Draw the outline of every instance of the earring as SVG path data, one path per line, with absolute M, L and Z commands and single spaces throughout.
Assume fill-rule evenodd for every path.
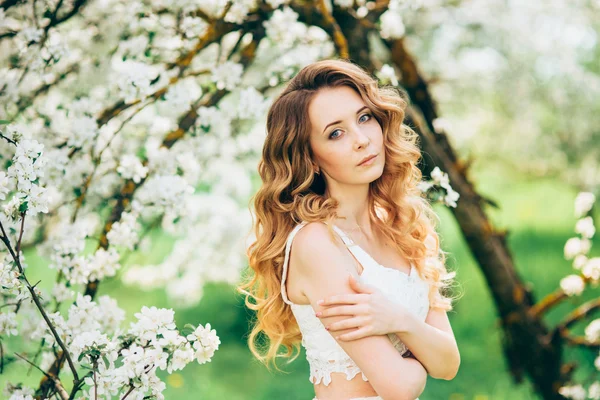
M 318 175 L 320 175 L 320 170 L 315 170 L 315 173 Z

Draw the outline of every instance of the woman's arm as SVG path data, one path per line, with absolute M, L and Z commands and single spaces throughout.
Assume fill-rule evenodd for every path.
M 315 311 L 322 311 L 324 308 L 315 303 L 319 300 L 335 294 L 353 293 L 347 279 L 348 271 L 358 276 L 353 259 L 343 244 L 337 244 L 332 241 L 327 227 L 320 223 L 309 223 L 299 231 L 294 240 L 291 257 L 294 266 L 297 270 L 295 275 Z M 369 380 L 376 392 L 385 400 L 413 400 L 421 394 L 426 384 L 427 372 L 420 362 L 412 358 L 403 358 L 393 345 L 387 336 L 371 336 L 347 342 L 337 340 L 343 350 L 349 355 Z M 345 318 L 345 316 L 323 317 L 322 322 L 327 325 Z M 339 330 L 336 335 L 345 332 Z
M 430 309 L 425 321 L 418 320 L 414 315 L 407 313 L 402 324 L 403 328 L 396 334 L 405 345 L 413 352 L 415 356 L 424 366 L 433 378 L 449 380 L 453 379 L 456 375 L 458 371 L 460 363 L 460 356 L 458 348 L 446 311 L 437 309 Z

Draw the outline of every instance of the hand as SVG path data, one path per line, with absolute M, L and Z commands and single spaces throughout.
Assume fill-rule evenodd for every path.
M 348 315 L 352 317 L 333 323 L 325 327 L 335 336 L 336 331 L 347 329 L 356 328 L 355 330 L 341 335 L 336 339 L 349 341 L 369 336 L 389 334 L 402 331 L 400 325 L 407 310 L 400 304 L 393 302 L 386 297 L 383 292 L 372 286 L 359 282 L 350 273 L 349 278 L 351 288 L 358 293 L 331 296 L 316 303 L 322 306 L 332 306 L 315 315 L 320 318 L 343 315 Z M 339 306 L 333 305 L 344 304 Z

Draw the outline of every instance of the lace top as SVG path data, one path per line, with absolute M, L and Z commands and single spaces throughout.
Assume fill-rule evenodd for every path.
M 285 284 L 286 280 L 291 246 L 294 237 L 297 233 L 308 222 L 302 222 L 293 229 L 287 239 L 281 284 L 281 292 L 284 302 L 289 304 L 297 322 L 302 335 L 302 345 L 305 349 L 310 368 L 310 381 L 314 384 L 322 383 L 327 387 L 331 381 L 331 373 L 337 372 L 346 373 L 346 379 L 350 380 L 360 372 L 364 381 L 369 381 L 365 375 L 326 329 L 310 304 L 305 305 L 292 303 L 287 297 Z M 428 296 L 429 284 L 420 278 L 412 262 L 409 274 L 396 269 L 386 267 L 376 262 L 369 254 L 356 244 L 340 229 L 333 224 L 333 228 L 364 269 L 359 278 L 361 282 L 375 286 L 393 300 L 403 305 L 420 319 L 424 321 L 429 310 L 429 301 Z M 402 354 L 409 351 L 396 334 L 387 334 L 396 349 Z

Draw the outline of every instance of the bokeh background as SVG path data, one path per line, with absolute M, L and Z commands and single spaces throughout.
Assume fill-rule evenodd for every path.
M 422 0 L 413 2 L 391 1 L 399 8 L 388 28 L 379 30 L 382 37 L 401 38 L 415 60 L 439 109 L 435 124 L 446 133 L 460 159 L 471 161 L 468 177 L 479 194 L 494 201 L 499 206 L 484 208 L 495 228 L 508 230 L 507 242 L 518 273 L 539 299 L 556 290 L 561 279 L 575 271 L 564 255 L 565 242 L 575 234 L 574 200 L 580 191 L 600 192 L 600 43 L 600 1 L 594 0 L 531 2 L 484 0 Z M 144 304 L 175 309 L 177 325 L 210 323 L 222 341 L 211 363 L 200 365 L 194 363 L 170 375 L 162 374 L 167 384 L 166 399 L 249 400 L 308 400 L 314 395 L 303 354 L 290 365 L 280 364 L 287 373 L 271 372 L 253 358 L 246 345 L 250 314 L 231 282 L 206 281 L 199 301 L 188 304 L 175 303 L 164 288 L 148 289 L 122 281 L 119 277 L 102 282 L 99 293 L 115 297 L 130 321 Z M 449 315 L 461 354 L 461 368 L 452 381 L 430 379 L 420 400 L 513 400 L 540 399 L 527 380 L 518 385 L 512 379 L 501 346 L 501 328 L 491 293 L 450 209 L 438 203 L 434 206 L 441 218 L 439 229 L 443 249 L 449 253 L 448 269 L 456 271 L 458 301 Z M 161 264 L 172 251 L 177 239 L 157 226 L 148 235 L 151 245 L 133 253 L 123 264 L 124 271 L 133 266 Z M 569 348 L 564 358 L 577 363 L 576 379 L 590 383 L 599 378 L 594 365 L 597 352 L 582 348 Z M 49 261 L 33 247 L 26 250 L 31 282 L 41 280 L 40 288 L 50 290 L 56 272 L 47 268 Z M 598 288 L 588 288 L 582 295 L 569 298 L 544 316 L 549 325 L 557 323 L 569 310 L 600 295 Z M 0 386 L 19 380 L 35 387 L 41 376 L 19 362 L 0 375 Z M 255 158 L 245 164 L 252 194 L 259 186 Z M 249 73 L 257 76 L 278 62 L 274 57 L 262 57 Z M 336 13 L 347 11 L 347 2 L 356 11 L 370 2 L 334 1 Z M 321 55 L 336 56 L 331 40 L 324 41 Z M 310 61 L 300 54 L 292 55 L 292 64 L 295 69 Z M 254 121 L 251 130 L 264 133 L 264 115 Z M 595 236 L 589 257 L 600 257 L 599 240 Z M 247 208 L 247 198 L 235 199 L 240 208 Z M 373 53 L 384 54 L 374 39 Z M 278 86 L 266 90 L 266 95 L 275 96 Z M 580 323 L 573 331 L 581 335 L 585 325 Z M 6 343 L 19 347 L 15 337 Z M 210 192 L 210 186 L 199 185 L 201 190 Z M 217 271 L 228 266 L 210 265 Z M 151 9 L 151 2 L 140 2 Z M 597 206 L 593 215 L 598 218 Z

